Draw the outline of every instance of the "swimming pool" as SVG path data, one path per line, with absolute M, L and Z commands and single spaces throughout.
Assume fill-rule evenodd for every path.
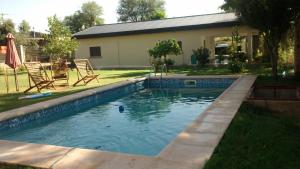
M 235 79 L 195 79 L 195 85 L 186 85 L 186 80 L 170 79 L 163 81 L 154 80 L 150 81 L 144 81 L 120 87 L 96 94 L 86 98 L 68 103 L 58 108 L 54 108 L 35 113 L 38 114 L 34 118 L 30 117 L 31 121 L 22 119 L 23 123 L 15 123 L 19 125 L 11 125 L 12 122 L 7 123 L 9 127 L 2 127 L 0 134 L 0 139 L 37 143 L 102 150 L 117 152 L 155 156 L 169 143 L 192 121 L 218 97 Z M 55 113 L 48 115 L 50 111 Z

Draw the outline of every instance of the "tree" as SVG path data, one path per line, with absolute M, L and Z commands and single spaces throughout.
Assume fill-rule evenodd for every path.
M 239 73 L 243 71 L 246 61 L 246 54 L 240 50 L 240 48 L 242 44 L 242 38 L 239 33 L 239 28 L 237 27 L 235 27 L 232 33 L 232 44 L 230 48 L 229 66 L 230 71 L 233 73 Z
M 64 23 L 67 27 L 68 26 L 72 33 L 75 33 L 80 31 L 86 28 L 93 27 L 91 26 L 102 24 L 104 23 L 104 19 L 101 16 L 103 15 L 102 8 L 102 7 L 98 5 L 95 1 L 90 1 L 92 2 L 83 3 L 81 7 L 81 10 L 76 11 L 73 15 L 67 16 L 64 19 Z
M 30 26 L 28 22 L 25 20 L 23 20 L 20 24 L 18 28 L 19 32 L 20 33 L 24 34 L 28 34 L 30 30 Z
M 6 19 L 8 20 L 2 20 L 3 23 L 0 23 L 0 41 L 2 41 L 2 42 L 6 40 L 6 35 L 9 33 L 13 33 L 14 35 L 15 31 L 15 26 L 12 20 L 10 19 Z
M 67 16 L 63 19 L 65 20 L 63 21 L 66 26 L 68 26 L 71 32 L 74 33 L 78 32 L 84 29 L 85 27 L 85 22 L 83 18 L 83 16 L 81 12 L 81 11 L 77 10 L 79 11 L 76 11 L 73 15 Z
M 209 49 L 204 47 L 201 47 L 195 50 L 193 50 L 193 54 L 196 58 L 198 62 L 198 66 L 203 66 L 208 63 L 209 63 L 209 59 L 210 53 Z
M 159 62 L 156 63 L 161 63 L 160 61 L 163 56 L 163 61 L 162 63 L 166 66 L 167 66 L 167 55 L 178 55 L 182 53 L 181 47 L 175 39 L 168 39 L 170 40 L 165 40 L 157 42 L 155 46 L 153 48 L 148 50 L 149 55 L 155 59 L 159 59 Z M 168 70 L 167 67 L 166 67 L 166 71 Z M 159 65 L 154 65 L 157 66 Z
M 53 16 L 48 18 L 49 34 L 45 36 L 46 44 L 42 50 L 52 58 L 68 57 L 71 53 L 73 51 L 77 48 L 77 43 L 73 38 L 72 40 L 72 35 L 69 29 L 58 19 L 56 15 Z
M 86 28 L 91 27 L 98 24 L 102 24 L 104 20 L 100 17 L 103 13 L 102 11 L 102 7 L 98 5 L 95 1 L 90 1 L 92 2 L 83 3 L 82 8 L 81 6 L 81 10 L 83 17 L 83 18 L 85 21 L 85 26 Z
M 233 11 L 239 16 L 242 21 L 252 27 L 257 29 L 261 31 L 265 40 L 268 52 L 270 56 L 272 64 L 272 71 L 273 75 L 277 80 L 278 55 L 279 44 L 283 39 L 291 26 L 291 22 L 294 16 L 294 9 L 293 5 L 298 0 L 225 0 L 225 4 L 221 7 L 227 11 Z
M 143 21 L 154 20 L 161 19 L 166 17 L 164 6 L 165 4 L 164 0 L 120 0 L 119 6 L 117 10 L 117 12 L 119 16 L 118 20 L 124 22 L 128 22 L 128 21 L 132 22 Z

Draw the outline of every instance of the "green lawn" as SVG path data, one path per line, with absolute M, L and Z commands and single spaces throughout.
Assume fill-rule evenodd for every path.
M 0 169 L 43 169 L 41 168 L 27 167 L 28 166 L 14 165 L 4 164 L 0 164 Z
M 228 66 L 226 65 L 221 65 L 219 66 L 211 66 L 193 67 L 189 66 L 183 67 L 176 67 L 169 70 L 173 73 L 184 73 L 188 75 L 228 75 L 232 74 L 228 68 Z M 256 64 L 254 65 L 247 65 L 245 69 L 242 73 L 243 74 L 253 74 L 265 76 L 266 75 L 270 75 L 271 73 L 271 67 L 267 65 L 261 64 Z
M 266 110 L 254 107 L 246 103 L 244 103 L 240 108 L 236 116 L 229 127 L 220 143 L 217 147 L 211 159 L 207 163 L 204 169 L 299 169 L 300 167 L 300 120 L 276 116 L 271 114 L 271 112 Z M 18 166 L 12 167 L 5 165 L 2 169 L 32 169 L 30 168 Z
M 6 89 L 4 83 L 4 76 L 0 74 L 0 112 L 14 108 L 21 107 L 27 105 L 54 98 L 77 92 L 88 89 L 105 85 L 121 81 L 131 78 L 146 75 L 150 70 L 101 70 L 95 72 L 100 75 L 100 84 L 97 83 L 97 81 L 93 81 L 86 86 L 81 85 L 74 87 L 71 85 L 67 87 L 60 87 L 59 86 L 57 90 L 53 90 L 53 94 L 48 97 L 36 99 L 27 99 L 19 100 L 18 97 L 26 95 L 22 92 L 28 88 L 28 78 L 26 73 L 22 73 L 18 75 L 18 79 L 20 88 L 20 92 L 16 92 L 15 89 L 14 80 L 13 76 L 9 76 L 10 92 L 6 94 Z M 70 85 L 77 81 L 77 76 L 76 71 L 70 71 Z M 35 88 L 30 94 L 37 92 Z M 60 83 L 62 82 L 57 82 Z M 48 90 L 43 90 L 46 91 Z
M 300 163 L 300 120 L 281 117 L 273 115 L 267 110 L 256 108 L 244 102 L 214 153 L 212 159 L 206 164 L 205 169 L 299 169 Z M 95 87 L 99 86 L 96 81 L 87 86 L 69 87 L 55 91 L 53 95 L 46 98 L 30 100 L 18 100 L 18 97 L 24 95 L 23 93 L 10 92 L 7 95 L 4 86 L 4 78 L 0 74 L 0 112 L 6 110 L 54 98 Z M 242 74 L 253 74 L 258 75 L 257 84 L 269 85 L 272 84 L 295 84 L 300 86 L 300 82 L 291 77 L 283 78 L 281 76 L 277 82 L 270 76 L 271 72 L 271 68 L 265 65 L 249 65 Z M 106 85 L 112 83 L 147 74 L 150 70 L 101 70 L 95 72 L 101 74 L 100 85 Z M 170 73 L 193 75 L 226 75 L 231 74 L 225 65 L 217 67 L 211 66 L 206 66 L 201 68 L 189 67 L 178 67 L 170 69 Z M 22 73 L 19 77 L 21 91 L 25 90 L 28 86 L 27 74 Z M 74 70 L 71 74 L 70 85 L 78 79 Z M 13 90 L 13 77 L 10 77 L 11 92 Z
M 18 76 L 20 88 L 20 93 L 15 92 L 14 80 L 13 76 L 9 76 L 10 91 L 7 95 L 4 80 L 4 76 L 0 74 L 0 112 L 11 109 L 50 99 L 55 98 L 76 92 L 99 86 L 95 80 L 87 86 L 80 86 L 74 87 L 70 86 L 66 88 L 59 88 L 54 92 L 52 96 L 38 99 L 25 100 L 21 100 L 17 99 L 21 96 L 24 96 L 23 91 L 28 88 L 28 78 L 26 73 L 20 73 Z M 129 78 L 140 76 L 144 75 L 149 73 L 149 70 L 97 70 L 96 73 L 100 74 L 100 86 L 105 85 L 116 82 L 125 80 Z M 233 74 L 228 70 L 227 66 L 219 66 L 217 67 L 213 66 L 193 67 L 188 66 L 184 67 L 175 67 L 170 69 L 170 74 L 176 74 L 199 75 L 226 75 Z M 257 65 L 248 65 L 242 74 L 254 74 L 259 76 L 257 82 L 257 83 L 262 84 L 273 84 L 275 83 L 273 79 L 270 75 L 271 73 L 271 69 L 268 65 L 259 64 Z M 278 84 L 296 84 L 300 86 L 300 82 L 292 78 L 279 78 Z M 77 79 L 76 70 L 70 72 L 70 84 L 73 84 Z M 35 92 L 37 90 L 32 90 Z
M 246 103 L 244 103 L 240 108 L 232 123 L 229 127 L 220 143 L 217 147 L 212 157 L 205 166 L 205 169 L 300 169 L 300 163 L 300 120 L 281 117 L 273 115 L 269 111 L 254 107 Z

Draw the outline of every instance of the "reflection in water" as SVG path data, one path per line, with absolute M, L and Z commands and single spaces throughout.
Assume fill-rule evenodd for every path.
M 29 123 L 21 128 L 17 128 L 4 131 L 0 131 L 0 138 L 4 139 L 55 145 L 86 148 L 128 153 L 148 155 L 156 155 L 181 131 L 185 128 L 187 124 L 203 111 L 223 90 L 218 89 L 216 90 L 207 89 L 203 90 L 197 89 L 169 89 L 160 90 L 158 89 L 146 89 L 131 94 L 124 97 L 118 98 L 91 108 L 77 111 L 71 110 L 67 112 L 63 112 L 58 116 Z
M 135 93 L 123 100 L 120 104 L 126 106 L 126 110 L 125 112 L 130 120 L 146 123 L 155 118 L 160 118 L 164 117 L 168 113 L 170 113 L 170 107 L 175 104 L 179 104 L 190 105 L 194 104 L 198 102 L 199 104 L 208 103 L 212 102 L 220 93 L 215 90 L 210 90 L 205 91 L 197 89 L 186 89 L 182 90 L 166 89 L 163 90 L 159 89 L 153 89 L 151 90 L 146 90 L 136 93 Z M 212 95 L 212 91 L 216 92 Z

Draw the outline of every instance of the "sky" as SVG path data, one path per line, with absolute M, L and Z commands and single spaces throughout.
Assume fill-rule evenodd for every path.
M 32 28 L 33 26 L 35 31 L 44 32 L 48 29 L 47 18 L 56 14 L 62 20 L 65 16 L 72 15 L 76 11 L 80 9 L 81 5 L 86 2 L 88 2 L 91 0 L 0 0 L 0 17 L 3 13 L 4 20 L 5 19 L 11 18 L 15 24 L 17 29 L 22 20 L 27 20 Z M 206 14 L 213 13 L 222 12 L 219 7 L 223 4 L 224 0 L 165 0 L 166 4 L 165 5 L 166 13 L 168 18 L 172 17 L 176 17 L 194 15 Z M 119 0 L 95 0 L 103 9 L 103 17 L 106 24 L 111 23 L 117 23 L 117 17 L 116 9 L 117 9 Z

